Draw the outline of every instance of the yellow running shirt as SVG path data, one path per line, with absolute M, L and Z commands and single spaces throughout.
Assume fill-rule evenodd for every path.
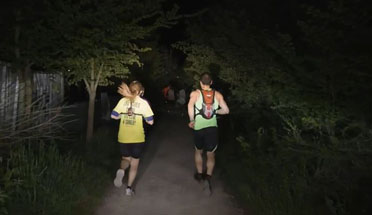
M 114 109 L 113 112 L 119 113 L 121 117 L 118 135 L 118 142 L 123 143 L 139 143 L 145 141 L 145 137 L 143 125 L 143 117 L 152 119 L 153 112 L 150 106 L 147 101 L 137 96 L 131 105 L 130 99 L 126 98 L 122 98 L 118 103 Z M 133 114 L 128 114 L 128 110 L 131 106 Z

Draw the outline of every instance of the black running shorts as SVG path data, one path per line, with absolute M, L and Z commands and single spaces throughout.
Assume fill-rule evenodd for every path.
M 216 149 L 218 145 L 218 128 L 216 127 L 210 127 L 206 128 L 198 130 L 194 130 L 194 137 L 195 147 L 199 150 L 204 150 L 210 152 L 214 152 Z
M 145 144 L 144 142 L 140 143 L 128 143 L 130 144 L 124 143 L 119 143 L 120 147 L 121 156 L 124 157 L 131 157 L 137 159 L 138 159 L 141 157 Z

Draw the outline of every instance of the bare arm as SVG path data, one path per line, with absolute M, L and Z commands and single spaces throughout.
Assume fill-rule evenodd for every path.
M 190 94 L 190 98 L 188 104 L 188 115 L 190 120 L 189 125 L 190 128 L 194 128 L 194 106 L 198 98 L 198 91 L 194 91 Z
M 216 98 L 219 103 L 220 109 L 217 110 L 216 113 L 222 115 L 229 114 L 229 109 L 221 93 L 217 92 L 216 93 Z

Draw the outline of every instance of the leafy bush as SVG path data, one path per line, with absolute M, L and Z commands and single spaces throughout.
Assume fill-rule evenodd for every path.
M 224 139 L 230 143 L 220 147 L 224 152 L 224 157 L 219 161 L 227 178 L 232 187 L 249 206 L 257 210 L 257 214 L 350 214 L 356 203 L 353 195 L 357 194 L 362 202 L 367 202 L 368 198 L 360 192 L 371 184 L 362 185 L 361 181 L 371 178 L 372 148 L 370 141 L 372 137 L 371 130 L 362 123 L 352 119 L 345 113 L 330 112 L 328 108 L 306 108 L 306 106 L 288 107 L 281 106 L 273 109 L 272 114 L 278 113 L 279 118 L 271 117 L 282 123 L 282 128 L 275 123 L 262 127 L 258 125 L 264 120 L 252 121 L 247 117 L 240 116 L 239 119 L 245 122 L 249 122 L 250 127 L 238 126 L 242 129 L 221 129 L 233 136 L 239 136 L 235 139 Z M 368 205 L 359 205 L 361 211 L 367 211 Z M 260 127 L 255 132 L 254 127 Z
M 10 211 L 18 211 L 17 207 L 22 211 L 26 210 L 32 214 L 71 214 L 71 211 L 76 204 L 80 196 L 86 192 L 84 184 L 88 182 L 82 179 L 87 173 L 82 161 L 70 155 L 64 156 L 60 154 L 55 145 L 48 146 L 42 143 L 38 148 L 22 146 L 11 152 L 8 167 L 6 174 L 7 180 L 13 182 L 5 186 L 5 190 L 9 193 L 11 199 L 10 206 Z
M 117 148 L 113 147 L 107 147 L 108 136 L 115 138 L 114 134 L 108 133 L 109 129 L 100 129 L 90 146 L 66 136 L 71 134 L 73 127 L 70 122 L 79 123 L 76 109 L 65 107 L 48 108 L 35 102 L 30 116 L 18 115 L 16 119 L 10 119 L 10 121 L 1 121 L 0 130 L 0 214 L 53 214 L 92 214 L 93 206 L 101 200 L 102 194 L 108 183 L 109 171 L 113 161 L 112 151 Z M 66 129 L 67 122 L 70 127 Z M 109 141 L 114 143 L 117 141 Z
M 0 186 L 0 215 L 4 215 L 9 213 L 8 212 L 6 208 L 6 204 L 8 196 L 5 193 L 1 188 Z

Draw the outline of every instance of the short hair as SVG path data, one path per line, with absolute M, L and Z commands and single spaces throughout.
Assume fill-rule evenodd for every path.
M 212 78 L 210 74 L 211 73 L 205 72 L 203 73 L 202 73 L 200 77 L 200 81 L 205 85 L 211 85 L 212 83 Z

